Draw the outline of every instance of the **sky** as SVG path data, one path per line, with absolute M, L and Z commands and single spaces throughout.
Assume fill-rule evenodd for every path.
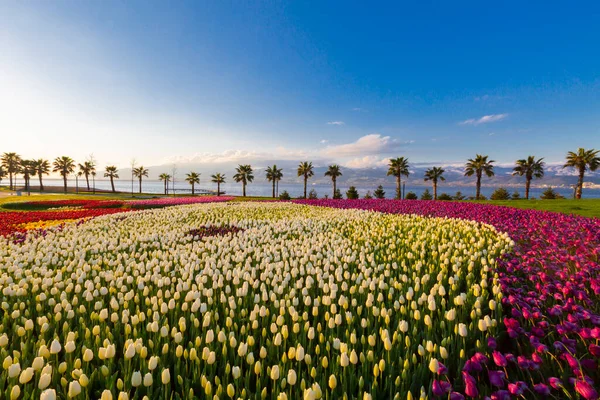
M 403 2 L 374 3 L 345 1 L 318 2 L 156 1 L 27 1 L 0 2 L 0 152 L 15 151 L 27 158 L 54 158 L 63 154 L 83 162 L 91 153 L 100 165 L 129 166 L 131 159 L 148 166 L 178 163 L 263 163 L 269 160 L 312 160 L 357 168 L 384 167 L 389 157 L 406 156 L 414 163 L 457 164 L 481 152 L 505 165 L 531 154 L 559 164 L 569 149 L 600 147 L 600 2 L 519 1 Z

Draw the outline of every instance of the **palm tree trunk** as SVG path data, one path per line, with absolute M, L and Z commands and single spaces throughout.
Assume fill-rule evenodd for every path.
M 273 180 L 272 183 L 272 197 L 275 198 L 275 180 Z
M 402 198 L 401 193 L 401 177 L 399 174 L 396 178 L 396 199 L 400 199 Z
M 218 187 L 217 196 L 220 196 L 220 183 L 219 182 L 217 183 Z
M 164 180 L 164 193 L 166 196 L 167 192 L 167 187 L 166 180 Z
M 13 190 L 13 175 L 12 171 L 9 171 L 9 190 Z
M 582 189 L 584 178 L 585 169 L 584 168 L 580 168 L 579 173 L 578 183 L 577 187 L 576 196 L 577 199 L 581 199 L 582 195 Z
M 88 192 L 90 191 L 89 178 L 89 174 L 86 173 L 85 175 L 86 181 L 87 190 Z
M 42 174 L 40 174 L 38 175 L 40 186 L 40 191 L 43 191 L 44 190 L 42 178 Z
M 528 201 L 529 197 L 530 187 L 531 178 L 527 178 L 526 183 L 525 193 L 525 197 Z
M 192 184 L 192 195 L 196 194 L 195 193 L 195 186 L 193 182 Z
M 110 181 L 111 179 L 111 184 L 113 194 L 115 192 L 114 181 L 113 182 L 113 178 L 111 175 Z
M 332 198 L 335 199 L 336 193 L 336 181 L 334 178 L 333 183 L 333 194 Z
M 64 185 L 64 193 L 67 193 L 67 178 L 66 174 L 63 175 Z
M 304 179 L 304 199 L 308 198 L 307 197 L 307 176 L 305 176 Z
M 481 176 L 479 175 L 477 176 L 476 191 L 476 199 L 479 200 L 480 198 L 481 179 Z
M 433 184 L 434 200 L 437 200 L 437 183 L 434 179 Z
M 243 184 L 243 197 L 246 197 L 246 182 L 242 182 Z

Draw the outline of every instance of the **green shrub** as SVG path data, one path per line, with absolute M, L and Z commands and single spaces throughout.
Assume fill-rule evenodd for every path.
M 457 191 L 455 195 L 453 196 L 453 200 L 464 200 L 465 198 L 465 196 L 460 192 L 462 191 Z
M 508 200 L 510 199 L 510 195 L 508 191 L 504 188 L 500 187 L 493 192 L 490 198 L 492 200 Z
M 447 201 L 449 201 L 453 199 L 450 195 L 446 193 L 443 193 L 438 196 L 438 200 Z
M 565 197 L 561 195 L 553 189 L 550 187 L 544 191 L 540 197 L 540 199 L 548 200 L 557 199 L 564 199 Z
M 375 198 L 380 199 L 384 199 L 385 197 L 385 192 L 382 186 L 383 185 L 379 185 L 377 189 L 374 192 L 374 194 Z
M 516 191 L 512 194 L 511 199 L 513 200 L 517 200 L 521 199 L 520 195 L 518 191 Z
M 363 198 L 366 199 L 373 199 L 373 197 L 371 193 L 371 191 L 367 191 L 367 193 L 365 194 Z
M 342 195 L 340 189 L 336 189 L 333 197 L 335 199 L 342 199 Z
M 284 190 L 280 195 L 279 198 L 281 200 L 290 200 L 291 198 L 288 192 Z
M 429 189 L 426 189 L 421 196 L 421 200 L 432 200 L 433 198 L 432 194 L 430 193 Z
M 350 186 L 346 194 L 347 199 L 358 199 L 359 197 L 359 195 L 355 187 L 356 186 Z
M 405 195 L 405 199 L 410 200 L 417 200 L 418 198 L 418 197 L 414 192 L 410 191 Z
M 308 198 L 311 199 L 316 199 L 318 198 L 317 193 L 315 189 L 311 189 L 308 195 Z

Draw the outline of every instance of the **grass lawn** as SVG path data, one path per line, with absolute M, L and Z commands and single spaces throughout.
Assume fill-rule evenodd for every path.
M 579 200 L 567 199 L 563 199 L 559 200 L 524 200 L 482 201 L 482 203 L 497 205 L 507 206 L 525 209 L 531 209 L 549 211 L 570 214 L 577 214 L 588 217 L 595 217 L 600 218 L 600 199 L 583 199 Z

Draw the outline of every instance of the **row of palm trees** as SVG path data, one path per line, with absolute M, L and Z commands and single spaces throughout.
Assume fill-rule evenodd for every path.
M 51 171 L 59 173 L 63 180 L 65 194 L 67 191 L 67 177 L 78 169 L 77 176 L 85 177 L 88 191 L 90 190 L 89 178 L 96 179 L 96 164 L 90 160 L 78 165 L 68 156 L 57 157 L 51 165 L 47 159 L 25 160 L 15 153 L 4 153 L 0 159 L 0 180 L 8 174 L 10 190 L 14 189 L 17 174 L 23 174 L 26 190 L 29 189 L 31 177 L 37 176 L 40 184 L 40 190 L 44 190 L 42 178 Z M 563 168 L 575 168 L 579 176 L 576 188 L 576 198 L 581 199 L 585 171 L 596 171 L 600 165 L 600 150 L 579 148 L 576 152 L 568 152 Z M 537 159 L 533 156 L 529 156 L 525 159 L 516 160 L 512 175 L 525 176 L 525 198 L 528 199 L 532 179 L 543 178 L 545 164 L 542 158 Z M 482 177 L 494 177 L 494 161 L 486 155 L 477 154 L 475 158 L 466 160 L 464 176 L 476 176 L 476 199 L 480 198 Z M 387 175 L 396 177 L 396 198 L 402 198 L 401 188 L 402 176 L 407 178 L 410 174 L 408 157 L 400 157 L 389 160 Z M 245 198 L 247 184 L 254 181 L 254 172 L 251 164 L 238 165 L 233 176 L 234 181 L 242 184 L 242 191 Z M 445 180 L 443 168 L 434 166 L 425 171 L 424 181 L 430 181 L 433 187 L 434 199 L 437 199 L 437 183 Z M 276 198 L 279 181 L 283 178 L 283 170 L 275 165 L 265 168 L 266 179 L 273 184 L 272 196 Z M 305 199 L 307 196 L 307 187 L 308 179 L 314 176 L 314 168 L 312 162 L 304 161 L 298 165 L 297 176 L 303 178 Z M 324 176 L 331 178 L 334 198 L 337 193 L 337 180 L 342 174 L 341 166 L 334 164 L 329 166 Z M 117 167 L 113 165 L 105 166 L 104 177 L 110 179 L 112 191 L 115 192 L 114 180 L 119 178 Z M 141 166 L 133 168 L 132 175 L 139 179 L 139 192 L 142 193 L 142 179 L 149 176 L 148 169 Z M 184 180 L 192 186 L 192 194 L 195 194 L 195 185 L 200 183 L 200 173 L 190 171 Z M 221 194 L 220 186 L 227 181 L 224 174 L 218 173 L 211 176 L 211 182 L 217 183 L 217 195 Z M 165 194 L 168 194 L 168 184 L 172 178 L 170 174 L 164 173 L 158 176 L 164 183 Z

